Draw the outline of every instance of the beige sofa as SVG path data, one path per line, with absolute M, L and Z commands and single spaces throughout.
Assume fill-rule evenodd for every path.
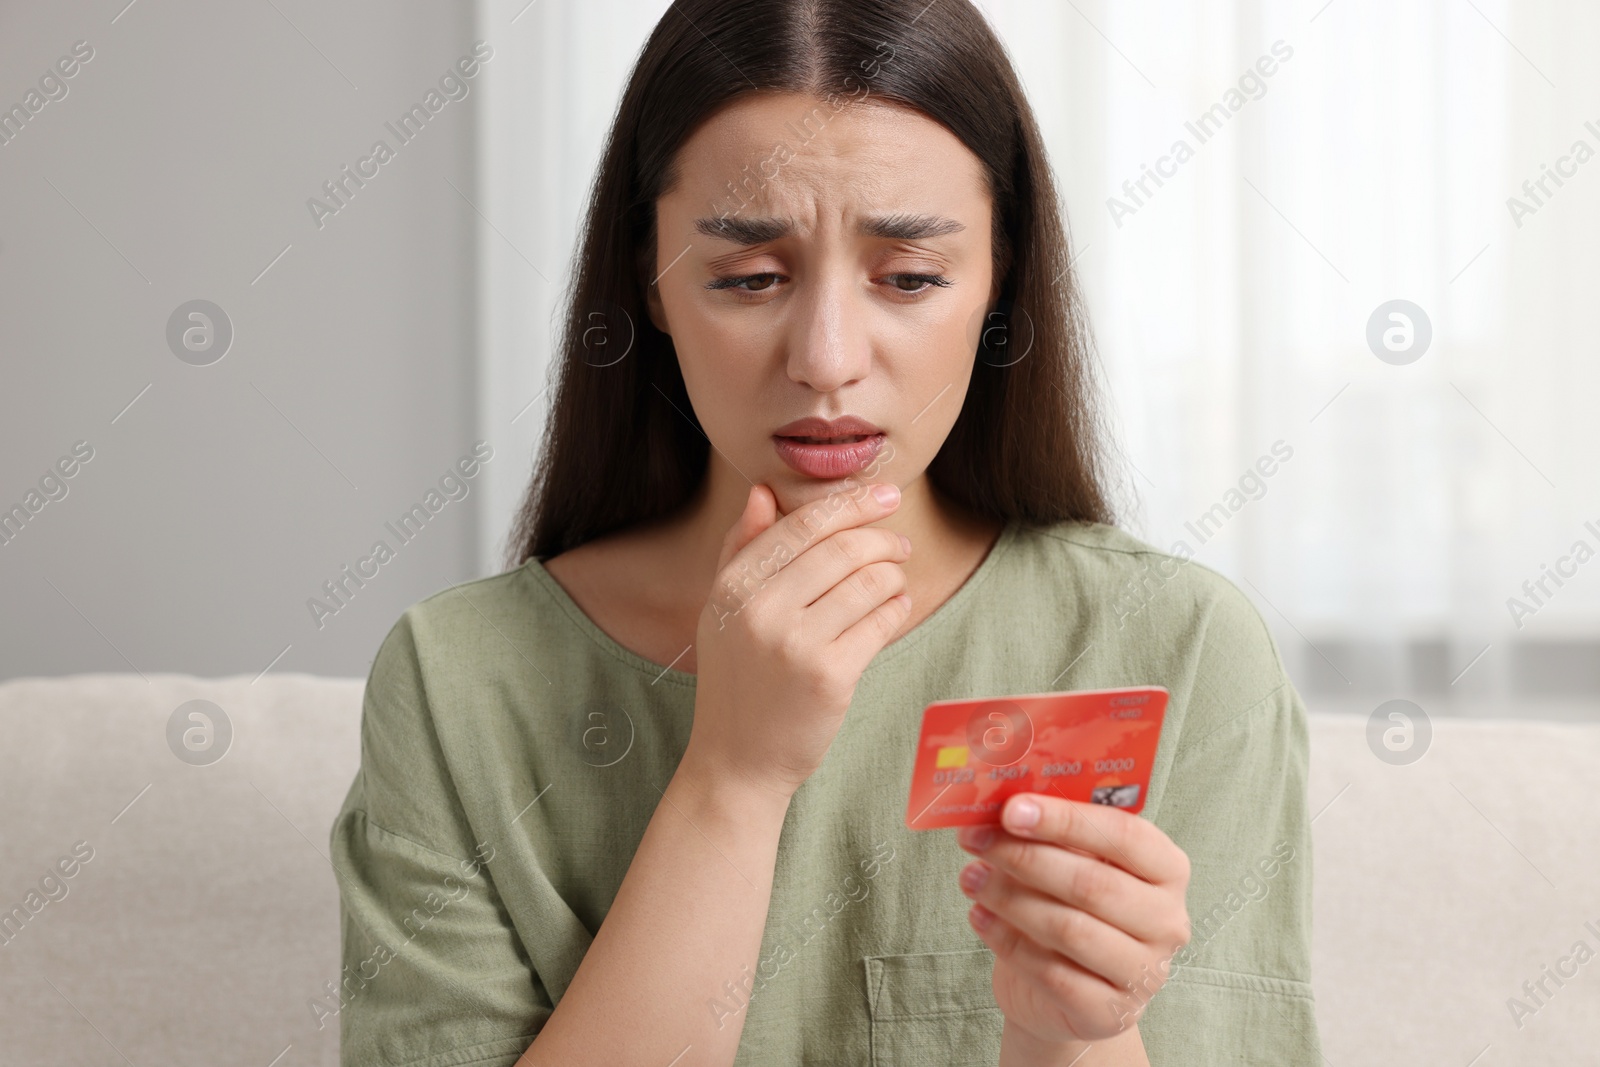
M 39 910 L 0 944 L 0 1065 L 231 1064 L 284 1067 L 338 1063 L 338 1018 L 314 1007 L 339 977 L 337 894 L 327 858 L 327 831 L 356 767 L 362 681 L 287 674 L 219 679 L 104 674 L 0 683 L 0 913 L 33 901 Z M 1315 928 L 1314 979 L 1326 1060 L 1333 1065 L 1600 1064 L 1600 960 L 1572 955 L 1579 940 L 1600 954 L 1600 725 L 1435 719 L 1430 750 L 1405 767 L 1384 763 L 1367 746 L 1365 716 L 1312 714 Z M 178 710 L 194 699 L 224 708 L 233 733 L 221 760 L 222 733 Z

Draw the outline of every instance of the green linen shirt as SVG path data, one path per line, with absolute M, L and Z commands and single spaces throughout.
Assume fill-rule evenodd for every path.
M 1297 1067 L 1322 1063 L 1310 981 L 1312 853 L 1307 799 L 1308 737 L 1305 710 L 1255 606 L 1217 571 L 1102 524 L 1010 522 L 969 579 L 927 619 L 885 647 L 868 665 L 825 761 L 794 795 L 782 827 L 769 912 L 757 965 L 706 994 L 707 1017 L 745 1018 L 736 1065 L 997 1064 L 1003 1021 L 991 988 L 993 955 L 972 930 L 956 875 L 970 859 L 950 830 L 908 831 L 904 819 L 922 709 L 936 699 L 1159 684 L 1171 692 L 1143 812 L 1189 856 L 1192 938 L 1138 1023 L 1154 1067 L 1252 1064 Z M 697 678 L 650 662 L 607 636 L 533 558 L 518 568 L 434 594 L 405 610 L 379 647 L 364 690 L 360 767 L 329 836 L 341 901 L 343 980 L 338 1012 L 344 1063 L 439 1067 L 515 1063 L 559 1002 L 605 916 L 690 735 Z

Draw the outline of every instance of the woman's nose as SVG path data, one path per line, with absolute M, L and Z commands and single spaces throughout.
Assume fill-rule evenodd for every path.
M 786 331 L 788 373 L 792 380 L 805 384 L 820 392 L 829 392 L 866 376 L 871 365 L 870 312 L 859 286 L 841 273 L 815 276 L 801 286 L 790 306 L 792 315 Z

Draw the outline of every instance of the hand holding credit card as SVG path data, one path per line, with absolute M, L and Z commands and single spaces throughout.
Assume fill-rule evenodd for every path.
M 925 707 L 905 823 L 912 830 L 998 823 L 1005 800 L 1016 793 L 1030 792 L 1119 807 L 1134 814 L 1142 810 L 1169 692 L 1159 685 L 937 701 Z

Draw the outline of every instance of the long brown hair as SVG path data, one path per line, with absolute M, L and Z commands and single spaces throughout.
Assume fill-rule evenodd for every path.
M 1036 523 L 1113 521 L 1105 481 L 1105 432 L 1098 408 L 1093 345 L 1040 132 L 1006 52 L 970 0 L 676 0 L 658 22 L 636 62 L 611 128 L 587 209 L 575 278 L 567 303 L 544 449 L 510 536 L 510 566 L 547 559 L 605 534 L 669 515 L 690 498 L 706 473 L 709 447 L 689 400 L 671 339 L 652 325 L 645 300 L 655 265 L 655 202 L 675 184 L 675 153 L 700 124 L 743 94 L 793 91 L 829 101 L 812 114 L 827 115 L 837 100 L 879 99 L 915 109 L 947 127 L 983 163 L 994 205 L 996 277 L 1001 279 L 998 305 L 979 335 L 977 357 L 963 408 L 926 473 L 933 489 L 979 516 Z

